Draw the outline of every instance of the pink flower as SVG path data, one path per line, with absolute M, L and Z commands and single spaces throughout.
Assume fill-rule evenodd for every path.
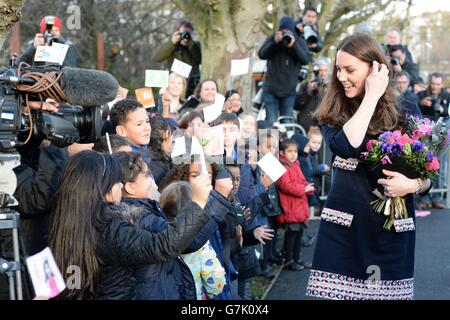
M 368 141 L 366 145 L 366 150 L 368 151 L 372 151 L 377 142 L 376 140 L 372 139 Z
M 381 159 L 381 163 L 384 165 L 388 163 L 392 164 L 392 163 L 388 155 L 386 155 Z
M 433 157 L 432 161 L 425 164 L 426 169 L 429 171 L 435 171 L 439 169 L 440 168 L 440 164 L 438 158 L 434 157 Z
M 431 136 L 432 134 L 432 127 L 430 125 L 424 124 L 422 124 L 418 126 L 419 133 L 420 131 L 422 134 Z
M 413 141 L 414 140 L 410 138 L 407 134 L 403 134 L 403 135 L 396 139 L 396 143 L 397 142 L 402 145 L 409 144 L 407 143 L 411 144 Z
M 361 154 L 364 159 L 367 160 L 368 156 L 369 156 L 369 152 L 362 152 Z
M 413 131 L 413 139 L 419 140 L 425 136 L 425 134 L 420 131 L 417 129 Z

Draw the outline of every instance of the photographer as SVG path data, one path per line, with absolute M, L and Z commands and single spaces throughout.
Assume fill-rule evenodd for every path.
M 402 71 L 406 71 L 410 76 L 410 86 L 414 88 L 414 85 L 422 80 L 419 75 L 419 69 L 418 65 L 407 59 L 406 54 L 406 48 L 402 45 L 395 45 L 389 47 L 390 60 L 393 70 L 397 73 Z
M 165 68 L 170 69 L 175 58 L 183 62 L 192 66 L 192 69 L 188 79 L 188 84 L 186 92 L 186 97 L 188 97 L 192 94 L 200 79 L 199 65 L 201 64 L 201 50 L 200 43 L 192 39 L 193 26 L 191 22 L 187 20 L 181 20 L 177 27 L 177 31 L 174 32 L 170 40 L 165 42 L 153 53 L 152 60 L 156 62 L 165 62 Z
M 296 23 L 296 32 L 298 37 L 302 37 L 306 40 L 309 50 L 313 52 L 320 52 L 323 47 L 323 42 L 320 35 L 319 30 L 317 23 L 317 10 L 313 7 L 305 7 L 303 18 L 299 18 Z
M 395 28 L 392 28 L 387 31 L 385 36 L 386 44 L 382 44 L 382 46 L 385 51 L 386 55 L 389 55 L 390 49 L 391 47 L 401 45 L 403 46 L 405 50 L 406 58 L 410 63 L 414 63 L 411 53 L 408 48 L 406 44 L 402 44 L 401 41 L 401 34 L 399 29 L 394 27 Z
M 25 62 L 31 65 L 43 64 L 40 62 L 34 64 L 34 57 L 38 46 L 51 46 L 55 42 L 68 45 L 69 46 L 63 65 L 64 66 L 76 67 L 77 63 L 77 54 L 76 49 L 73 43 L 62 36 L 62 23 L 61 19 L 55 16 L 45 16 L 40 22 L 40 32 L 35 35 L 34 39 L 29 41 L 25 50 L 19 58 L 18 57 L 17 63 Z
M 314 72 L 314 78 L 307 82 L 302 83 L 296 97 L 294 109 L 299 112 L 297 118 L 299 124 L 308 132 L 309 127 L 317 124 L 312 117 L 312 114 L 316 109 L 320 102 L 327 84 L 330 76 L 328 62 L 324 59 L 318 59 L 314 64 L 313 68 Z
M 295 22 L 289 17 L 285 16 L 280 19 L 278 31 L 267 38 L 259 50 L 258 53 L 260 59 L 267 60 L 267 69 L 266 78 L 263 84 L 263 98 L 266 109 L 266 121 L 271 124 L 277 120 L 278 112 L 283 116 L 292 116 L 292 113 L 295 100 L 295 91 L 298 79 L 299 70 L 301 65 L 306 65 L 312 60 L 305 40 L 295 34 Z
M 431 74 L 429 78 L 429 82 L 427 90 L 418 93 L 419 105 L 423 115 L 432 119 L 433 120 L 437 120 L 438 117 L 448 117 L 449 113 L 448 108 L 449 108 L 450 94 L 444 90 L 443 85 L 443 74 L 435 72 Z
M 413 104 L 417 105 L 418 103 L 418 98 L 412 91 L 410 87 L 410 78 L 409 74 L 405 71 L 401 71 L 399 72 L 394 74 L 395 88 L 396 88 L 399 95 L 400 103 L 402 104 L 406 103 L 409 104 Z

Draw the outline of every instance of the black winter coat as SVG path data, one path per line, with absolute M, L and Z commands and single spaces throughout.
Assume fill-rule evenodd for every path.
M 175 259 L 187 246 L 209 219 L 208 215 L 196 204 L 192 202 L 187 204 L 174 220 L 165 230 L 156 234 L 136 227 L 122 217 L 123 208 L 112 205 L 108 206 L 108 212 L 111 216 L 111 222 L 101 231 L 97 251 L 97 255 L 101 262 L 102 280 L 96 295 L 96 299 L 104 299 L 125 300 L 134 299 L 137 284 L 134 275 L 135 267 L 139 265 L 161 263 Z
M 137 282 L 136 295 L 136 299 L 143 300 L 196 300 L 196 296 L 195 283 L 191 272 L 189 268 L 180 257 L 176 257 L 175 259 L 160 263 L 142 265 L 137 267 L 134 274 Z M 122 203 L 127 212 L 123 213 L 128 215 L 128 219 L 139 228 L 155 233 L 161 232 L 167 229 L 168 225 L 167 219 L 156 201 L 149 199 L 145 199 L 123 198 Z
M 259 58 L 267 61 L 267 71 L 266 78 L 263 84 L 263 88 L 265 92 L 278 97 L 286 97 L 291 95 L 295 95 L 295 91 L 298 80 L 298 75 L 301 65 L 306 65 L 312 60 L 305 40 L 296 36 L 296 40 L 293 46 L 290 48 L 280 43 L 275 43 L 273 34 L 265 40 L 258 52 Z
M 49 244 L 47 243 L 50 225 L 50 215 L 53 198 L 55 194 L 60 174 L 69 156 L 66 149 L 59 148 L 53 145 L 49 145 L 41 150 L 39 157 L 39 169 L 36 171 L 24 163 L 13 169 L 17 179 L 17 186 L 14 195 L 20 205 L 15 209 L 20 213 L 21 227 L 21 233 L 27 255 L 32 255 L 44 249 Z

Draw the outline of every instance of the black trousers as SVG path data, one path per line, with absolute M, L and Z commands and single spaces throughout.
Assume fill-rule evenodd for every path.
M 286 256 L 286 264 L 292 261 L 296 262 L 300 261 L 301 245 L 304 226 L 301 222 L 298 227 L 292 228 L 288 224 L 285 234 L 284 241 L 284 245 Z

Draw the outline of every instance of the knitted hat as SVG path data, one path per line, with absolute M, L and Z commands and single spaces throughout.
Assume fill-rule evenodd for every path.
M 296 31 L 295 30 L 295 23 L 293 19 L 291 17 L 287 16 L 284 16 L 280 19 L 279 24 L 279 30 L 284 29 L 290 30 L 292 32 Z
M 54 20 L 53 26 L 58 27 L 61 32 L 62 30 L 62 23 L 61 19 L 56 16 L 45 16 L 40 22 L 40 29 L 41 33 L 44 33 L 46 29 L 46 19 L 50 19 L 53 18 Z

